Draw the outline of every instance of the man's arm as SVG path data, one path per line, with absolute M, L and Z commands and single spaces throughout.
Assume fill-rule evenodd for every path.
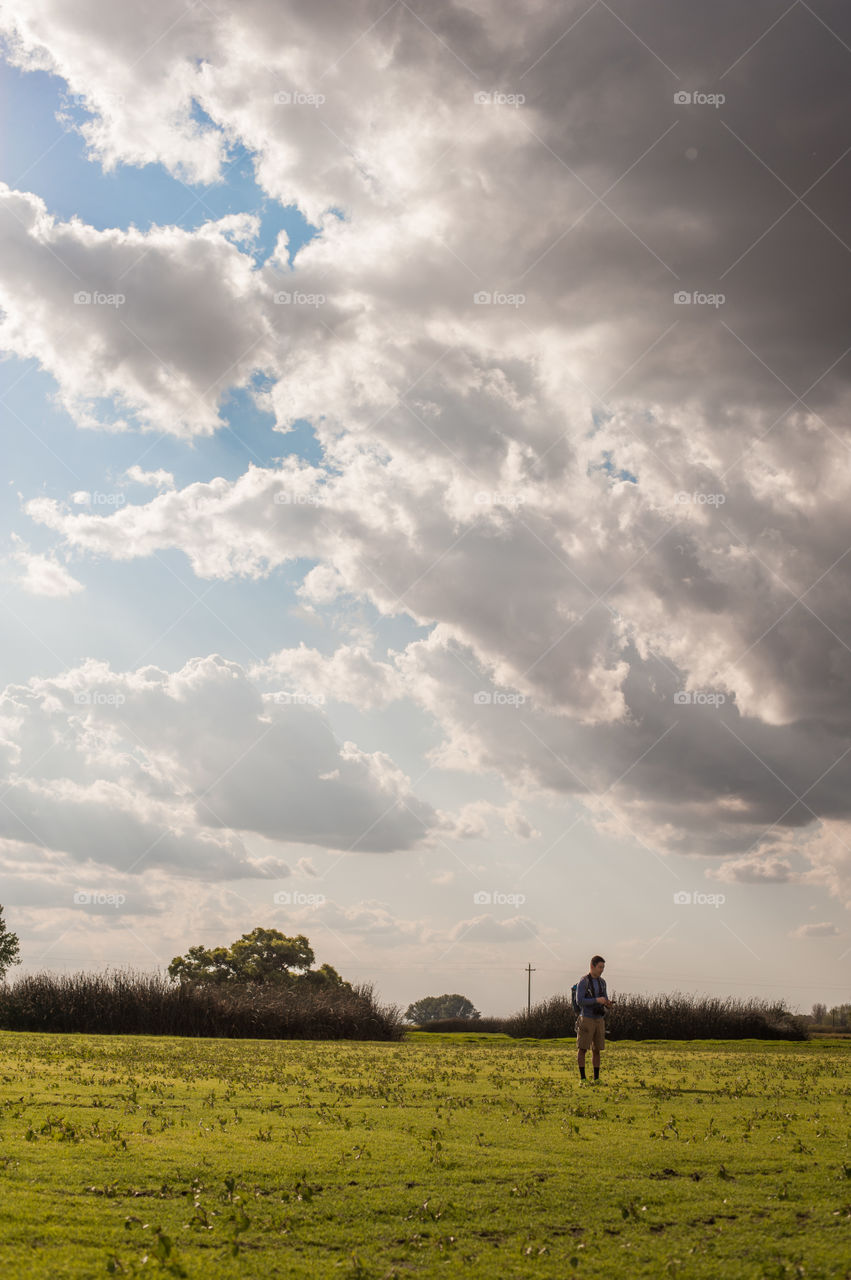
M 593 985 L 588 983 L 587 975 L 584 975 L 577 986 L 577 998 L 584 1016 L 593 1016 L 593 1012 L 595 1007 L 598 1002 L 596 996 L 586 995 L 586 988 L 593 991 Z

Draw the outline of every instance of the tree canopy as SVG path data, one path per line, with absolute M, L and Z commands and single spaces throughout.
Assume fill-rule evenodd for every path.
M 444 1018 L 466 1018 L 475 1019 L 481 1016 L 467 997 L 455 993 L 438 996 L 428 996 L 410 1004 L 404 1016 L 407 1021 L 422 1024 Z
M 305 934 L 289 937 L 277 930 L 257 927 L 227 947 L 220 946 L 210 949 L 197 945 L 189 948 L 185 956 L 176 956 L 168 967 L 170 977 L 182 983 L 190 982 L 207 984 L 246 983 L 288 985 L 335 986 L 352 988 L 330 964 L 324 964 L 314 970 L 315 955 Z
M 3 916 L 3 907 L 0 905 L 0 981 L 4 978 L 9 967 L 20 963 L 19 950 L 19 937 L 7 928 Z

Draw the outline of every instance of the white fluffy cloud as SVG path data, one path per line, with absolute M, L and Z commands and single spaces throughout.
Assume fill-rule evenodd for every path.
M 25 547 L 21 548 L 13 553 L 13 558 L 21 567 L 21 571 L 17 576 L 17 580 L 24 590 L 33 595 L 57 598 L 66 598 L 82 590 L 84 586 L 54 556 L 36 553 Z
M 208 434 L 223 423 L 216 406 L 227 387 L 244 385 L 268 357 L 269 327 L 262 308 L 245 307 L 247 295 L 262 296 L 262 285 L 251 276 L 252 257 L 240 253 L 234 241 L 249 242 L 258 227 L 256 217 L 231 215 L 190 234 L 176 227 L 98 231 L 76 219 L 63 224 L 49 214 L 41 198 L 0 185 L 0 239 L 4 264 L 0 279 L 0 305 L 5 314 L 0 329 L 0 344 L 23 358 L 33 358 L 57 380 L 59 401 L 81 426 L 119 431 L 131 426 L 180 434 Z
M 194 660 L 173 674 L 153 667 L 114 674 L 107 664 L 92 661 L 59 677 L 7 687 L 0 706 L 0 757 L 4 762 L 4 797 L 0 815 L 0 836 L 127 873 L 162 867 L 193 878 L 276 877 L 290 873 L 279 857 L 253 855 L 248 848 L 252 832 L 281 843 L 306 843 L 343 851 L 378 852 L 414 847 L 444 818 L 411 793 L 409 781 L 383 752 L 365 753 L 352 742 L 338 743 L 321 708 L 261 693 L 239 665 L 215 656 Z
M 695 36 L 694 7 L 628 3 L 619 17 L 607 7 L 448 3 L 420 16 L 407 4 L 287 5 L 256 0 L 235 10 L 193 5 L 175 21 L 163 3 L 104 24 L 99 6 L 28 0 L 10 21 L 14 58 L 58 73 L 97 113 L 83 132 L 102 164 L 159 162 L 196 182 L 216 176 L 232 142 L 253 150 L 258 184 L 281 203 L 295 202 L 321 231 L 286 268 L 284 243 L 259 270 L 248 250 L 255 225 L 247 215 L 211 222 L 199 231 L 97 232 L 81 223 L 57 224 L 33 195 L 6 191 L 12 264 L 4 276 L 3 343 L 49 368 L 78 421 L 95 425 L 94 401 L 114 398 L 109 424 L 201 434 L 217 429 L 221 393 L 263 369 L 272 383 L 258 398 L 283 432 L 306 416 L 323 448 L 323 465 L 251 466 L 238 480 L 189 484 L 104 516 L 35 497 L 26 510 L 72 549 L 126 561 L 176 546 L 201 578 L 262 577 L 279 564 L 311 560 L 300 595 L 317 612 L 347 595 L 434 629 L 395 656 L 349 646 L 327 659 L 306 648 L 271 657 L 267 667 L 288 680 L 380 708 L 407 691 L 443 729 L 434 759 L 446 767 L 498 773 L 511 787 L 583 797 L 600 827 L 671 852 L 724 856 L 723 877 L 756 882 L 796 878 L 784 837 L 831 891 L 851 902 L 848 845 L 849 572 L 848 277 L 839 163 L 848 145 L 847 14 L 828 1 L 823 22 L 799 5 L 779 22 L 771 3 L 715 5 Z M 310 830 L 308 810 L 257 792 L 246 768 L 213 789 L 222 822 L 264 832 Z M 405 785 L 385 759 L 331 746 L 309 714 L 318 768 L 356 776 L 369 798 L 332 835 L 340 841 L 373 812 L 376 793 L 402 795 Z M 68 263 L 93 290 L 129 281 L 122 307 L 71 307 Z M 727 111 L 676 105 L 673 91 L 724 81 Z M 412 843 L 416 824 L 410 813 L 388 843 Z M 324 302 L 275 305 L 281 287 Z M 183 764 L 188 786 L 207 782 Z
M 397 669 L 389 663 L 374 659 L 364 644 L 353 643 L 340 646 L 327 658 L 317 650 L 308 648 L 303 642 L 295 649 L 285 649 L 272 654 L 267 661 L 252 670 L 251 675 L 269 678 L 277 677 L 293 684 L 292 692 L 317 698 L 340 699 L 364 709 L 382 707 L 406 695 L 405 685 Z

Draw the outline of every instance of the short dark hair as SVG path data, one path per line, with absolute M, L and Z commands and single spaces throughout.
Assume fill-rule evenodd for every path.
M 591 958 L 590 964 L 592 968 L 601 962 L 606 963 L 603 957 L 599 955 L 596 955 Z

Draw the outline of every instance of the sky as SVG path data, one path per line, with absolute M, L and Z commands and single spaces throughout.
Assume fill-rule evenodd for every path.
M 0 7 L 0 416 L 0 903 L 21 944 L 23 972 L 165 967 L 191 945 L 226 945 L 257 926 L 307 934 L 318 959 L 403 1007 L 422 996 L 460 991 L 484 1014 L 506 1014 L 533 1000 L 565 992 L 601 953 L 611 993 L 676 991 L 785 1000 L 795 1010 L 849 1000 L 851 877 L 851 263 L 846 198 L 851 161 L 851 12 L 841 1 L 543 0 L 393 0 L 150 0 L 24 0 Z

